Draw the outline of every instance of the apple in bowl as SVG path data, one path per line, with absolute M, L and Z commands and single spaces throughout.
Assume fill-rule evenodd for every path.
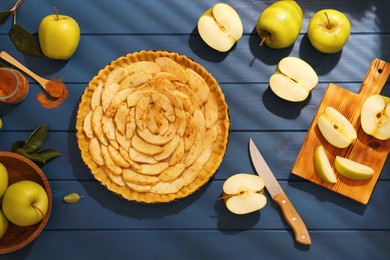
M 7 170 L 8 174 L 9 184 L 2 201 L 2 208 L 4 209 L 5 203 L 4 199 L 6 199 L 8 189 L 15 184 L 21 182 L 30 181 L 35 183 L 34 187 L 39 186 L 44 190 L 47 195 L 47 210 L 45 204 L 46 199 L 42 199 L 44 207 L 37 206 L 36 210 L 30 205 L 23 208 L 22 212 L 29 212 L 30 210 L 34 210 L 34 214 L 38 213 L 44 217 L 35 224 L 25 226 L 21 226 L 13 223 L 9 219 L 7 229 L 1 239 L 0 248 L 0 254 L 4 254 L 16 251 L 26 246 L 37 238 L 48 222 L 52 206 L 52 195 L 50 185 L 43 171 L 32 161 L 18 154 L 10 152 L 0 152 L 0 161 Z M 18 192 L 15 198 L 22 201 L 22 195 Z M 15 204 L 9 204 L 8 207 L 16 208 L 18 207 L 11 207 Z M 22 213 L 23 216 L 27 216 L 27 213 Z M 25 189 L 29 186 L 22 185 Z M 24 194 L 26 190 L 22 189 Z M 3 212 L 5 218 L 7 215 Z M 44 215 L 39 212 L 45 212 Z M 4 223 L 2 223 L 2 224 L 4 228 Z

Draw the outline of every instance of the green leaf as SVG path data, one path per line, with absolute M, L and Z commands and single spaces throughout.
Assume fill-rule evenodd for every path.
M 16 150 L 20 148 L 21 150 L 23 146 L 24 146 L 25 142 L 24 140 L 20 140 L 15 142 L 14 142 L 11 147 L 11 152 L 15 152 Z
M 42 160 L 47 161 L 53 158 L 57 157 L 61 155 L 57 150 L 51 149 L 44 149 L 46 150 L 41 150 L 37 152 L 30 153 L 30 155 L 36 156 L 41 158 Z
M 4 12 L 0 12 L 0 26 L 4 24 L 8 19 L 11 15 L 12 13 L 11 11 L 8 11 Z
M 46 162 L 47 161 L 43 159 L 43 158 L 38 155 L 32 154 L 27 153 L 25 150 L 19 148 L 17 149 L 16 149 L 15 153 L 17 153 L 35 162 L 37 162 L 45 164 Z
M 30 33 L 21 26 L 17 24 L 14 24 L 10 31 L 10 35 L 11 39 L 17 50 L 25 54 L 32 56 L 41 56 L 41 52 L 40 49 L 39 44 L 32 34 Z
M 39 149 L 42 145 L 47 136 L 48 130 L 48 125 L 46 124 L 44 124 L 32 132 L 26 141 L 22 148 L 23 149 L 28 153 L 34 152 L 35 151 Z

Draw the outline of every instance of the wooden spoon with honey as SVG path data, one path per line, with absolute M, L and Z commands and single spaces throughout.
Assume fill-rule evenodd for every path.
M 34 73 L 10 55 L 4 51 L 0 51 L 0 58 L 6 61 L 24 72 L 30 76 L 39 83 L 46 92 L 49 95 L 54 98 L 59 98 L 63 93 L 64 86 L 62 82 L 56 81 L 47 80 L 47 79 L 41 77 Z M 54 88 L 50 86 L 55 86 Z

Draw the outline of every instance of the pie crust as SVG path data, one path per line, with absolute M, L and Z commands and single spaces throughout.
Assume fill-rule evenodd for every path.
M 204 67 L 183 55 L 166 51 L 140 51 L 120 57 L 101 70 L 89 83 L 81 98 L 77 114 L 76 133 L 81 156 L 95 178 L 109 190 L 128 200 L 147 203 L 163 203 L 186 197 L 207 183 L 216 172 L 226 152 L 229 136 L 230 123 L 227 103 L 220 87 L 215 79 Z

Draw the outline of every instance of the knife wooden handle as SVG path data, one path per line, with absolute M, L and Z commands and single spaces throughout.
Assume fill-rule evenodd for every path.
M 273 201 L 275 201 L 279 206 L 281 210 L 283 215 L 288 223 L 292 229 L 294 233 L 296 242 L 297 242 L 304 245 L 309 245 L 311 244 L 311 240 L 307 229 L 303 221 L 294 207 L 284 192 L 282 191 L 274 197 L 273 196 Z

